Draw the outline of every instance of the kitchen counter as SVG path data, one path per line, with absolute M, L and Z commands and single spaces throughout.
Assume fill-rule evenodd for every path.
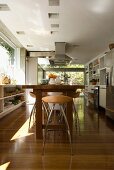
M 70 94 L 78 89 L 83 89 L 86 87 L 83 85 L 68 85 L 64 84 L 60 85 L 52 84 L 50 85 L 22 85 L 22 88 L 27 89 L 33 89 L 33 92 L 36 96 L 36 138 L 38 139 L 42 139 L 43 137 L 42 130 L 44 126 L 42 123 L 42 96 L 43 92 L 62 92 L 69 96 L 70 96 Z M 67 117 L 69 124 L 69 126 L 72 134 L 73 117 L 72 113 L 71 115 L 72 107 L 72 103 L 68 103 L 70 104 L 67 104 Z

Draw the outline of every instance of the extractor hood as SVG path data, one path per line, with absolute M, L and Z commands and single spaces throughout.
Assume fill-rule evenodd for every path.
M 35 52 L 37 51 L 28 52 L 28 57 L 34 57 L 41 58 L 45 57 L 44 58 L 48 57 L 51 65 L 60 66 L 69 64 L 69 62 L 73 59 L 71 58 L 70 57 L 66 55 L 66 44 L 68 43 L 64 42 L 55 42 L 55 51 L 39 51 Z
M 68 56 L 66 54 L 66 42 L 55 42 L 55 55 L 53 61 L 54 59 L 54 65 L 67 65 L 72 59 Z

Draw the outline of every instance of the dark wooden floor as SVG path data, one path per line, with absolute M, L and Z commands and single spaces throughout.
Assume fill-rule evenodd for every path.
M 26 108 L 23 107 L 13 112 L 0 120 L 0 170 L 33 170 L 68 170 L 72 169 L 79 170 L 114 170 L 114 122 L 110 120 L 105 117 L 105 113 L 102 111 L 99 113 L 92 109 L 84 108 L 83 99 L 82 97 L 77 106 L 80 120 L 80 124 L 81 128 L 80 135 L 76 130 L 74 124 L 73 135 L 73 151 L 74 155 L 72 157 L 70 154 L 70 150 L 69 143 L 65 142 L 66 141 L 65 137 L 66 135 L 61 132 L 50 132 L 46 145 L 45 151 L 46 151 L 44 156 L 42 156 L 42 141 L 36 140 L 35 137 L 35 128 L 33 127 L 28 134 L 28 125 L 26 121 L 29 116 L 30 109 L 31 105 Z M 15 134 L 18 132 L 17 137 Z

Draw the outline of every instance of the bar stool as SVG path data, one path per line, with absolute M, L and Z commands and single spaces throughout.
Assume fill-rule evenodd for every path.
M 45 150 L 46 137 L 49 123 L 50 123 L 50 120 L 54 112 L 53 113 L 56 104 L 59 104 L 60 108 L 60 111 L 64 119 L 67 129 L 68 136 L 71 148 L 71 155 L 72 153 L 72 143 L 70 130 L 67 118 L 64 110 L 64 106 L 63 105 L 67 104 L 69 102 L 73 102 L 73 101 L 72 97 L 61 95 L 57 95 L 53 96 L 47 96 L 42 98 L 42 102 L 43 100 L 44 104 L 48 104 L 51 103 L 52 105 L 52 106 L 49 113 L 48 119 L 46 124 L 44 137 L 43 144 L 43 155 Z

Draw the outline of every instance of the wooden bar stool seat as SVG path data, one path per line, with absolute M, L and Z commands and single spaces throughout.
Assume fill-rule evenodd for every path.
M 70 130 L 68 122 L 64 109 L 64 105 L 68 103 L 69 102 L 73 102 L 73 98 L 68 96 L 60 95 L 57 95 L 53 96 L 47 96 L 42 98 L 42 102 L 43 100 L 44 104 L 51 103 L 52 105 L 51 109 L 50 107 L 50 112 L 47 114 L 49 115 L 48 118 L 45 128 L 45 131 L 43 143 L 43 155 L 45 150 L 46 136 L 47 132 L 49 123 L 50 123 L 51 118 L 54 112 L 53 113 L 55 105 L 58 104 L 59 104 L 60 108 L 60 112 L 64 119 L 66 126 L 69 140 L 71 148 L 71 154 L 72 152 L 72 143 Z
M 72 101 L 72 98 L 68 96 L 58 95 L 54 96 L 47 96 L 42 98 L 42 102 L 43 101 L 46 103 L 52 103 L 57 104 L 55 103 L 59 104 L 62 104 L 67 103 Z

